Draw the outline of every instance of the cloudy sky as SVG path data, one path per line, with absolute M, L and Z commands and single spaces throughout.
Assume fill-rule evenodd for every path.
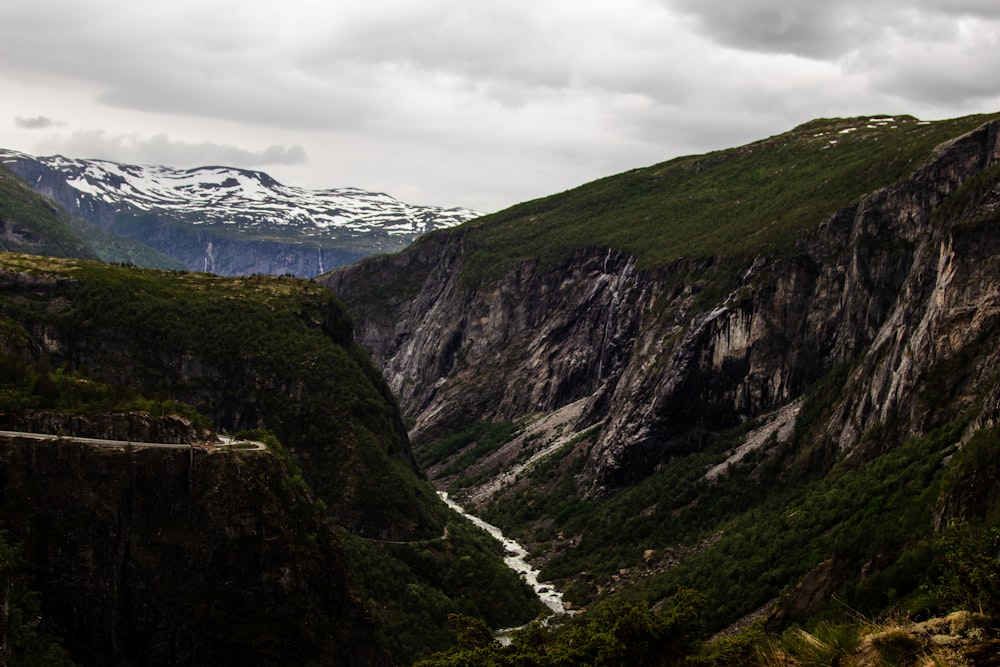
M 0 0 L 0 146 L 40 155 L 54 154 L 183 167 L 217 164 L 261 169 L 287 184 L 316 188 L 353 186 L 386 192 L 411 203 L 467 206 L 488 212 L 631 168 L 764 138 L 816 117 L 907 113 L 929 120 L 1000 110 L 1000 1 L 985 0 L 413 0 Z

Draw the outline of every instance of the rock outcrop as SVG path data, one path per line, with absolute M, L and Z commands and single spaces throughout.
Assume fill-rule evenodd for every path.
M 384 320 L 359 316 L 358 340 L 383 361 L 383 372 L 407 414 L 417 418 L 410 437 L 418 439 L 462 425 L 471 418 L 500 418 L 535 411 L 552 410 L 592 394 L 622 371 L 638 322 L 631 309 L 630 297 L 637 291 L 628 283 L 635 278 L 634 264 L 625 256 L 605 250 L 580 253 L 554 270 L 543 271 L 533 264 L 523 265 L 495 285 L 471 290 L 455 277 L 461 258 L 461 243 L 440 235 L 412 252 L 376 263 L 359 265 L 358 272 L 373 268 L 427 275 L 415 300 L 402 304 Z M 348 302 L 352 304 L 351 278 L 359 273 L 333 273 L 327 283 Z
M 308 493 L 271 453 L 175 449 L 98 447 L 64 441 L 13 440 L 0 440 L 0 508 L 8 541 L 18 545 L 30 586 L 41 594 L 43 622 L 61 634 L 75 661 L 82 665 L 284 665 L 292 663 L 374 665 L 390 663 L 377 645 L 372 625 L 348 589 L 346 557 L 330 523 Z

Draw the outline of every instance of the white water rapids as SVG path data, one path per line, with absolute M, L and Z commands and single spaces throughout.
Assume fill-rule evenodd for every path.
M 563 605 L 562 596 L 551 584 L 538 581 L 538 571 L 527 562 L 528 553 L 520 544 L 504 536 L 500 529 L 465 511 L 460 505 L 449 499 L 446 492 L 438 491 L 439 495 L 449 507 L 468 519 L 475 525 L 485 531 L 502 544 L 505 550 L 504 562 L 511 569 L 520 574 L 547 608 L 551 610 L 553 614 L 563 614 L 567 613 Z

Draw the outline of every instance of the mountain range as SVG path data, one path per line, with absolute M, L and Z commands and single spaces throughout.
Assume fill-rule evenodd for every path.
M 309 280 L 255 276 L 234 278 L 5 254 L 0 275 L 0 358 L 10 385 L 0 396 L 14 418 L 65 404 L 179 412 L 209 428 L 250 429 L 272 447 L 269 459 L 198 457 L 170 462 L 158 506 L 141 491 L 85 497 L 96 530 L 69 531 L 79 515 L 62 488 L 72 480 L 113 478 L 107 488 L 136 489 L 153 478 L 134 455 L 12 449 L 0 517 L 30 558 L 17 572 L 19 590 L 40 589 L 46 617 L 77 657 L 104 608 L 118 619 L 103 655 L 139 665 L 150 645 L 166 663 L 181 649 L 218 665 L 236 654 L 273 665 L 301 639 L 305 660 L 425 664 L 988 665 L 1000 651 L 1000 466 L 1000 280 L 1000 114 L 928 122 L 904 115 L 818 119 L 750 144 L 635 169 L 418 237 L 399 253 L 369 256 Z M 491 629 L 538 613 L 519 587 L 495 568 L 501 557 L 435 499 L 434 487 L 518 540 L 576 615 L 514 631 L 509 645 L 494 641 Z M 0 211 L 4 241 L 65 257 L 80 251 L 65 234 L 68 213 L 1 172 Z M 137 631 L 152 603 L 174 605 L 192 594 L 160 580 L 150 588 L 135 573 L 184 561 L 182 544 L 200 530 L 198 582 L 237 566 L 237 575 L 175 610 L 154 637 Z M 325 558 L 336 570 L 324 599 L 297 598 Z M 84 577 L 64 559 L 83 545 L 95 555 Z M 5 489 L 30 488 L 32 496 L 60 499 L 56 509 Z M 117 230 L 147 219 L 134 211 L 110 221 Z M 100 549 L 117 525 L 137 536 Z M 259 610 L 253 600 L 278 592 L 282 605 Z M 240 617 L 218 614 L 213 599 L 231 600 Z M 121 593 L 86 602 L 108 587 L 107 570 Z M 287 524 L 277 550 L 262 537 Z M 29 421 L 75 422 L 33 414 Z
M 152 262 L 139 253 L 110 252 L 103 259 L 131 261 L 141 265 L 170 266 L 227 275 L 266 274 L 311 277 L 371 254 L 398 251 L 427 231 L 454 226 L 479 215 L 470 209 L 409 205 L 388 195 L 352 188 L 313 190 L 283 185 L 263 172 L 224 167 L 205 167 L 183 170 L 162 166 L 125 165 L 103 160 L 68 159 L 60 156 L 40 157 L 0 149 L 0 161 L 38 192 L 58 203 L 71 215 L 85 220 L 106 233 L 132 241 L 173 260 L 175 264 Z M 93 236 L 91 230 L 81 229 L 85 236 Z

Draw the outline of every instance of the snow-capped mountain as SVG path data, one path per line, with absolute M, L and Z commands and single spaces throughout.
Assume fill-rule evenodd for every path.
M 57 201 L 71 213 L 95 223 L 106 230 L 139 241 L 183 262 L 188 268 L 226 274 L 263 273 L 313 276 L 369 254 L 398 251 L 422 234 L 437 228 L 453 227 L 480 214 L 469 209 L 411 205 L 384 194 L 353 188 L 314 190 L 284 185 L 262 172 L 215 166 L 182 170 L 163 166 L 126 165 L 103 160 L 38 157 L 0 148 L 0 160 L 37 191 Z

